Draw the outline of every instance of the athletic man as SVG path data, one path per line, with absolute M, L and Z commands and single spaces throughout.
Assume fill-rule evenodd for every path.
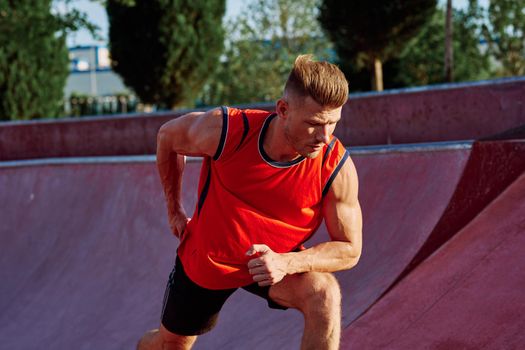
M 144 334 L 137 349 L 190 349 L 198 336 L 213 328 L 223 303 L 239 286 L 266 299 L 270 308 L 296 308 L 304 315 L 305 321 L 302 349 L 337 349 L 339 345 L 341 314 L 341 296 L 338 284 L 331 272 L 353 268 L 361 255 L 361 212 L 357 196 L 358 182 L 355 167 L 341 143 L 332 135 L 348 95 L 347 82 L 342 72 L 335 66 L 326 62 L 314 62 L 310 56 L 298 56 L 285 86 L 283 97 L 276 102 L 276 113 L 223 107 L 204 112 L 194 112 L 168 122 L 158 131 L 157 164 L 167 201 L 170 226 L 180 240 L 175 267 L 169 279 L 165 297 L 160 329 Z M 181 201 L 181 179 L 184 166 L 184 155 L 204 157 L 198 189 L 198 202 L 191 220 L 187 217 Z M 331 240 L 306 249 L 302 245 L 317 229 L 324 218 Z

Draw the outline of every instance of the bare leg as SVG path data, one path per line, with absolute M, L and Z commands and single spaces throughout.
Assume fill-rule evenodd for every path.
M 146 333 L 139 341 L 137 346 L 137 350 L 190 350 L 197 338 L 197 336 L 186 336 L 178 335 L 169 331 L 161 325 L 159 329 L 153 330 Z
M 270 288 L 270 298 L 282 305 L 297 309 L 302 312 L 305 320 L 305 326 L 302 341 L 301 350 L 307 350 L 313 349 L 318 350 L 324 349 L 329 350 L 335 350 L 339 348 L 341 328 L 341 295 L 339 286 L 333 274 L 325 273 L 311 272 L 307 273 L 287 276 L 280 282 Z

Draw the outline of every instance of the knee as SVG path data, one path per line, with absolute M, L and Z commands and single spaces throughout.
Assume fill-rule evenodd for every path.
M 301 311 L 306 314 L 318 313 L 325 314 L 332 314 L 335 312 L 339 312 L 341 305 L 341 293 L 339 285 L 336 278 L 331 273 L 314 273 L 309 276 L 305 282 L 306 284 L 303 289 L 304 293 L 303 301 Z
M 160 329 L 151 330 L 144 335 L 139 341 L 137 345 L 137 350 L 157 350 L 164 349 L 162 350 L 179 349 L 190 349 L 193 344 L 196 340 L 198 336 L 186 336 L 178 335 L 169 331 L 163 326 L 161 325 Z
M 190 349 L 196 340 L 198 336 L 190 336 L 180 335 L 173 333 L 168 330 L 161 324 L 159 335 L 160 340 L 161 338 L 161 346 L 159 349 L 167 350 L 176 349 Z
M 144 334 L 137 344 L 136 350 L 146 350 L 155 349 L 158 347 L 159 343 L 159 331 L 160 330 L 157 329 L 149 331 L 148 332 Z

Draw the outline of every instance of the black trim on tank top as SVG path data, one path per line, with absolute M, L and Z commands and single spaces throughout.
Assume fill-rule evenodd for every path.
M 271 165 L 281 168 L 289 167 L 297 164 L 303 161 L 305 158 L 303 155 L 293 160 L 281 162 L 282 161 L 276 161 L 270 158 L 266 152 L 265 152 L 263 147 L 264 137 L 266 133 L 270 123 L 278 114 L 273 113 L 265 120 L 261 130 L 258 142 L 258 146 L 260 154 L 265 161 Z
M 222 116 L 223 122 L 220 140 L 217 150 L 214 156 L 213 155 L 213 160 L 217 160 L 220 156 L 221 155 L 224 148 L 228 127 L 228 111 L 227 107 L 223 106 L 221 106 L 222 112 Z
M 243 134 L 239 143 L 236 149 L 234 150 L 236 151 L 240 148 L 246 137 L 249 131 L 249 124 L 248 119 L 245 112 L 243 110 L 242 114 L 244 130 L 243 128 Z
M 209 189 L 211 178 L 211 165 L 209 165 L 207 177 L 201 193 L 199 197 L 198 206 L 198 213 L 200 216 L 200 212 L 203 205 Z
M 334 136 L 332 140 L 328 146 L 323 156 L 322 166 L 324 166 L 325 163 L 327 159 L 329 154 L 333 149 L 335 143 L 337 139 L 335 136 Z
M 327 194 L 330 187 L 332 183 L 342 167 L 349 156 L 349 154 L 348 150 L 345 150 L 345 152 L 341 160 L 328 180 L 324 188 L 322 193 L 322 197 L 323 197 Z

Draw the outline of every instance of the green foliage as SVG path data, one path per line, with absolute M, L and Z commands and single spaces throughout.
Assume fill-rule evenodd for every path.
M 223 48 L 224 34 L 222 20 L 225 10 L 225 0 L 192 1 L 188 0 L 173 1 L 163 0 L 144 0 L 126 1 L 108 0 L 106 6 L 110 23 L 109 40 L 113 69 L 121 75 L 126 85 L 134 90 L 143 102 L 169 108 L 181 105 L 191 105 L 197 94 L 216 67 Z
M 51 0 L 22 0 L 14 1 L 0 0 L 0 119 L 4 120 L 17 119 L 30 119 L 59 116 L 62 112 L 62 103 L 63 90 L 68 74 L 68 54 L 65 41 L 64 23 L 68 23 L 68 19 L 55 16 L 51 14 Z
M 489 53 L 501 64 L 501 68 L 497 74 L 502 76 L 515 75 L 525 75 L 525 0 L 491 0 L 488 8 L 487 19 L 482 26 L 482 32 L 488 44 Z
M 238 17 L 227 24 L 228 38 L 226 44 L 225 56 L 219 69 L 202 93 L 200 103 L 205 105 L 236 104 L 273 101 L 281 96 L 284 84 L 295 59 L 299 54 L 312 53 L 318 59 L 322 60 L 329 59 L 331 54 L 330 43 L 326 40 L 316 19 L 318 13 L 316 0 L 252 0 Z
M 61 32 L 67 35 L 73 32 L 75 32 L 81 29 L 85 29 L 92 35 L 94 39 L 100 40 L 102 39 L 99 33 L 100 28 L 96 25 L 92 23 L 88 20 L 87 14 L 74 8 L 71 8 L 68 6 L 76 0 L 52 0 L 52 3 L 56 5 L 62 5 L 68 9 L 66 13 L 57 13 L 54 15 L 58 22 Z
M 445 10 L 440 8 L 433 16 L 431 21 L 423 28 L 418 36 L 410 42 L 396 61 L 398 71 L 393 83 L 401 86 L 410 86 L 425 85 L 445 82 L 444 71 L 445 35 L 444 31 L 445 15 Z M 454 81 L 470 81 L 491 78 L 489 57 L 480 51 L 480 42 L 477 30 L 477 17 L 472 8 L 467 10 L 453 11 L 453 23 Z
M 436 7 L 437 0 L 383 0 L 371 2 L 367 0 L 354 0 L 350 1 L 336 0 L 323 0 L 320 9 L 319 21 L 334 44 L 342 66 L 343 71 L 349 75 L 353 75 L 364 67 L 373 67 L 375 61 L 383 62 L 388 59 L 399 55 L 409 40 L 415 36 L 430 19 Z

